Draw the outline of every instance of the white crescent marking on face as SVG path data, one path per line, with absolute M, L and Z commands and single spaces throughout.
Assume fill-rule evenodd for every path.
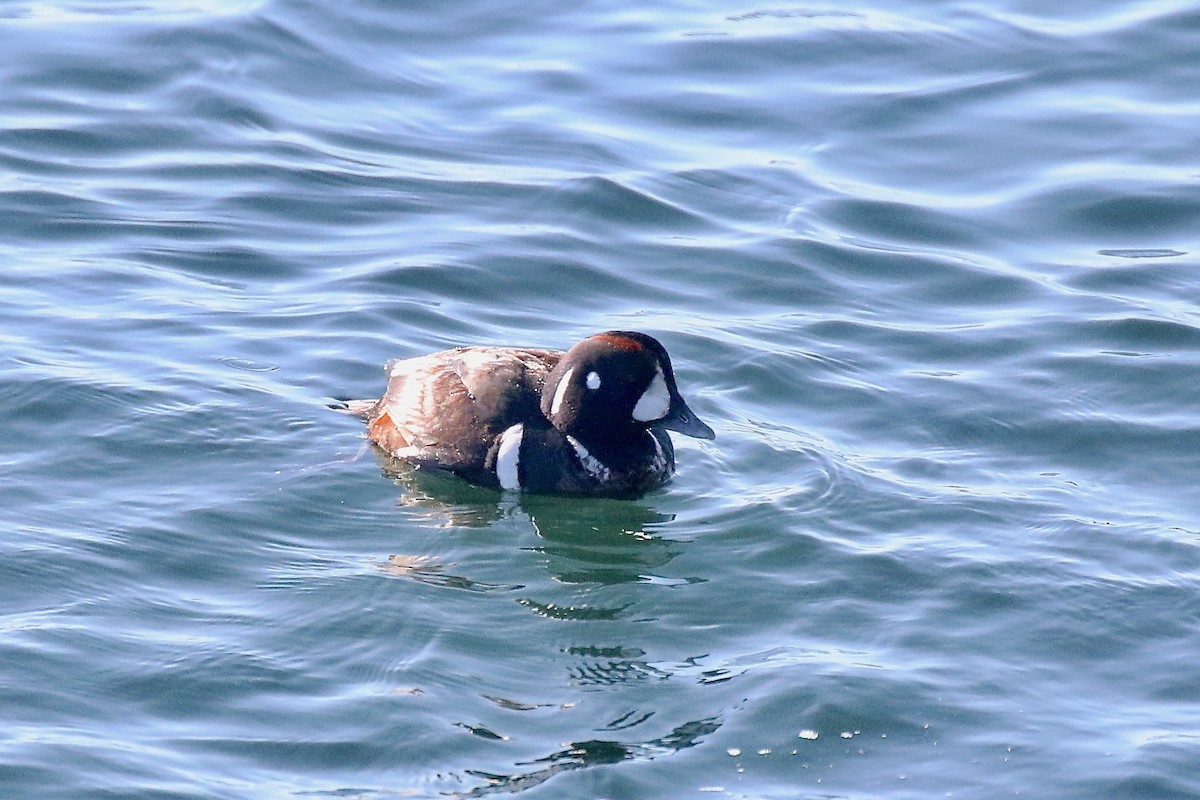
M 670 408 L 671 397 L 661 367 L 659 367 L 655 376 L 636 404 L 632 413 L 634 419 L 641 422 L 649 422 L 660 419 L 666 416 Z
M 586 376 L 586 385 L 589 390 L 596 390 L 600 388 L 601 384 L 601 379 L 598 373 L 593 371 Z
M 557 415 L 561 406 L 564 401 L 569 384 L 574 371 L 574 367 L 570 367 L 562 376 L 557 386 L 552 402 L 550 412 L 552 416 Z
M 520 490 L 519 468 L 520 447 L 523 437 L 523 423 L 518 423 L 505 430 L 501 436 L 495 466 L 496 474 L 502 488 L 508 490 Z

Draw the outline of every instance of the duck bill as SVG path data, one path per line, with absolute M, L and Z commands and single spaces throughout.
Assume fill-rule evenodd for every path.
M 715 439 L 715 433 L 712 428 L 699 419 L 686 404 L 681 397 L 676 396 L 672 401 L 668 415 L 658 423 L 667 429 L 681 434 L 700 439 L 711 440 Z

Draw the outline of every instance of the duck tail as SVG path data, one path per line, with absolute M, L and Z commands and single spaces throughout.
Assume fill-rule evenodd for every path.
M 377 405 L 378 400 L 362 400 L 335 398 L 333 402 L 326 404 L 328 408 L 338 412 L 347 414 L 364 419 L 368 418 Z

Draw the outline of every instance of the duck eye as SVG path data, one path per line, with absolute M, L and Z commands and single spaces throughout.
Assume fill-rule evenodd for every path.
M 586 385 L 589 390 L 597 390 L 601 385 L 601 379 L 598 373 L 592 370 L 586 377 Z

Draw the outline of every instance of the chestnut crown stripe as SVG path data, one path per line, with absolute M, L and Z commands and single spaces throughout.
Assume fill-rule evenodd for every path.
M 593 339 L 604 342 L 619 349 L 634 351 L 639 351 L 644 349 L 644 345 L 631 337 L 623 335 L 619 333 L 604 333 L 593 336 Z

